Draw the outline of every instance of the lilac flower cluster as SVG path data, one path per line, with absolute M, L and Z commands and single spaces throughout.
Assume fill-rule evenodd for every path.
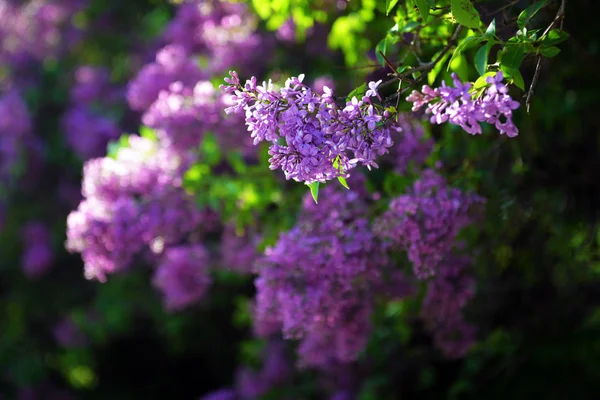
M 262 365 L 260 369 L 256 370 L 246 367 L 240 368 L 237 372 L 236 377 L 235 388 L 222 389 L 208 394 L 202 397 L 201 400 L 254 400 L 260 398 L 273 389 L 279 387 L 288 381 L 293 375 L 293 365 L 290 358 L 287 353 L 287 348 L 285 343 L 279 339 L 270 339 L 262 353 Z
M 433 170 L 425 170 L 420 177 L 406 193 L 392 200 L 388 211 L 381 216 L 377 223 L 377 232 L 383 238 L 388 239 L 390 244 L 397 246 L 406 251 L 417 278 L 424 279 L 435 275 L 445 257 L 455 247 L 457 236 L 461 230 L 473 222 L 473 210 L 479 205 L 484 204 L 484 199 L 474 194 L 463 192 L 456 188 L 449 187 L 444 178 Z
M 285 338 L 302 340 L 298 351 L 301 365 L 327 367 L 333 363 L 354 361 L 369 339 L 373 297 L 382 283 L 382 272 L 387 260 L 383 250 L 376 240 L 365 217 L 368 211 L 363 190 L 347 190 L 331 185 L 323 190 L 320 203 L 316 205 L 308 193 L 305 199 L 303 209 L 296 226 L 288 232 L 281 235 L 276 245 L 266 250 L 264 258 L 258 261 L 257 266 L 255 320 L 260 324 L 267 322 L 272 326 L 279 324 Z M 362 184 L 361 180 L 354 180 L 350 184 Z
M 426 293 L 422 303 L 421 317 L 425 322 L 428 329 L 432 332 L 435 345 L 449 358 L 456 358 L 463 357 L 471 347 L 474 341 L 475 328 L 464 320 L 462 310 L 468 302 L 475 294 L 475 279 L 467 273 L 472 260 L 465 256 L 450 255 L 443 261 L 443 265 L 439 268 L 438 273 L 428 284 Z
M 205 133 L 219 127 L 221 123 L 224 104 L 222 98 L 209 81 L 199 81 L 192 87 L 185 87 L 182 82 L 178 81 L 171 84 L 168 89 L 160 92 L 156 100 L 141 118 L 144 124 L 155 129 L 160 140 L 165 146 L 172 147 L 179 152 L 184 152 L 199 146 Z
M 32 0 L 25 2 L 14 2 L 18 4 L 4 1 L 0 3 L 0 51 L 0 64 L 11 65 L 17 68 L 30 60 L 35 60 L 39 61 L 62 50 L 67 49 L 81 37 L 80 32 L 70 23 L 70 17 L 85 6 L 85 2 L 81 0 Z
M 196 82 L 207 77 L 206 73 L 200 70 L 199 65 L 190 56 L 188 52 L 182 45 L 176 44 L 171 44 L 158 51 L 155 62 L 149 63 L 142 68 L 134 79 L 129 82 L 127 89 L 127 99 L 130 107 L 134 110 L 139 111 L 146 111 L 158 97 L 160 92 L 168 89 L 171 84 L 178 81 L 183 85 L 193 87 Z
M 165 309 L 172 311 L 176 311 L 184 308 L 190 304 L 195 302 L 202 298 L 212 281 L 207 269 L 208 259 L 208 253 L 204 246 L 196 244 L 197 245 L 185 245 L 170 247 L 164 252 L 161 262 L 157 268 L 153 280 L 153 284 L 163 293 Z
M 67 316 L 63 318 L 54 326 L 52 331 L 54 338 L 59 345 L 65 348 L 69 348 L 82 347 L 86 345 L 87 339 L 84 333 L 76 324 L 71 317 Z
M 471 263 L 471 258 L 456 254 L 462 243 L 457 243 L 457 236 L 461 230 L 474 222 L 479 215 L 478 208 L 484 204 L 484 199 L 472 193 L 465 193 L 456 188 L 449 187 L 445 179 L 433 170 L 424 170 L 421 176 L 405 194 L 392 200 L 389 209 L 375 222 L 377 234 L 387 241 L 386 246 L 393 250 L 399 249 L 407 252 L 408 258 L 418 279 L 427 280 L 427 291 L 422 304 L 421 315 L 428 329 L 432 332 L 435 345 L 448 357 L 456 358 L 464 356 L 471 347 L 474 341 L 475 329 L 464 320 L 462 309 L 475 294 L 475 281 L 468 273 L 468 268 Z
M 499 71 L 495 76 L 487 76 L 486 81 L 488 86 L 480 96 L 473 98 L 473 93 L 469 92 L 473 86 L 470 82 L 462 83 L 456 74 L 452 74 L 454 87 L 448 87 L 444 81 L 441 87 L 434 89 L 424 84 L 421 92 L 415 90 L 408 96 L 406 100 L 413 103 L 412 111 L 416 111 L 427 104 L 426 113 L 431 114 L 430 121 L 435 124 L 440 124 L 447 122 L 459 126 L 471 134 L 482 134 L 481 122 L 486 122 L 495 126 L 501 134 L 505 134 L 509 137 L 514 137 L 518 135 L 518 130 L 512 121 L 512 110 L 519 108 L 519 103 L 511 98 L 508 93 L 508 89 L 503 82 L 503 73 Z
M 184 160 L 158 144 L 142 137 L 132 136 L 128 138 L 130 147 L 121 149 L 115 159 L 103 158 L 91 160 L 85 165 L 82 192 L 85 198 L 67 220 L 67 250 L 81 253 L 85 263 L 86 277 L 104 280 L 106 275 L 126 267 L 137 253 L 147 246 L 156 253 L 160 253 L 165 245 L 176 243 L 201 221 L 201 213 L 181 186 L 181 177 L 185 167 Z
M 228 269 L 241 273 L 248 273 L 252 271 L 253 262 L 257 259 L 258 255 L 256 248 L 259 243 L 260 237 L 253 233 L 246 230 L 245 234 L 237 234 L 234 224 L 227 224 L 224 229 L 220 241 L 220 263 L 222 267 Z
M 271 169 L 282 168 L 286 178 L 308 183 L 323 182 L 339 177 L 348 177 L 348 171 L 360 164 L 370 167 L 377 167 L 376 157 L 385 154 L 392 145 L 389 125 L 382 122 L 389 116 L 387 110 L 382 113 L 371 103 L 370 98 L 379 96 L 374 89 L 360 100 L 354 97 L 342 109 L 336 105 L 332 91 L 328 88 L 323 88 L 325 94 L 319 95 L 302 83 L 304 76 L 294 77 L 287 80 L 284 87 L 277 89 L 271 82 L 258 85 L 255 76 L 242 86 L 236 72 L 230 72 L 231 78 L 226 78 L 227 85 L 223 85 L 222 89 L 227 93 L 231 93 L 234 105 L 225 109 L 227 113 L 245 112 L 247 125 L 255 144 L 266 141 L 271 143 L 269 149 Z
M 122 105 L 122 92 L 111 83 L 107 70 L 88 66 L 81 66 L 75 72 L 75 81 L 70 94 L 70 107 L 62 118 L 62 127 L 69 145 L 83 160 L 102 156 L 108 142 L 116 138 L 121 134 L 121 130 L 114 119 L 109 116 L 111 109 Z
M 200 54 L 206 64 L 203 68 L 210 75 L 223 72 L 235 65 L 247 69 L 257 65 L 264 65 L 264 57 L 271 52 L 272 40 L 256 31 L 258 21 L 245 4 L 220 1 L 216 0 L 190 0 L 179 6 L 175 17 L 167 27 L 163 36 L 168 43 L 175 43 L 181 45 L 191 54 Z
M 33 139 L 31 118 L 27 108 L 19 92 L 15 89 L 12 89 L 0 97 L 0 180 L 6 182 L 14 175 L 13 171 L 15 166 L 20 159 L 24 150 Z
M 52 265 L 54 258 L 54 253 L 52 249 L 51 237 L 50 232 L 44 224 L 38 221 L 34 221 L 25 225 L 21 231 L 22 241 L 25 247 L 23 252 L 22 265 L 22 269 L 27 276 L 32 279 L 41 277 Z
M 390 154 L 393 159 L 394 171 L 399 174 L 405 174 L 411 164 L 416 167 L 422 166 L 433 150 L 433 140 L 424 138 L 424 130 L 420 121 L 406 114 L 397 114 L 397 124 L 391 126 L 395 130 L 400 134 L 396 135 L 398 139 L 390 151 Z

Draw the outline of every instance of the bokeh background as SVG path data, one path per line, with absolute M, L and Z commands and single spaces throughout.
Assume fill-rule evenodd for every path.
M 446 357 L 419 318 L 419 296 L 378 304 L 368 345 L 357 361 L 324 368 L 298 368 L 294 341 L 257 335 L 253 320 L 254 277 L 251 266 L 281 233 L 293 227 L 307 187 L 284 180 L 280 171 L 269 171 L 266 149 L 254 147 L 242 122 L 225 118 L 220 100 L 201 110 L 200 121 L 162 119 L 160 106 L 150 113 L 151 105 L 174 81 L 211 82 L 215 92 L 231 68 L 245 78 L 278 79 L 303 73 L 316 89 L 328 84 L 342 97 L 366 80 L 386 79 L 387 70 L 379 65 L 374 48 L 394 22 L 385 13 L 385 1 L 247 1 L 232 5 L 214 0 L 174 3 L 158 0 L 0 0 L 0 399 L 199 399 L 225 387 L 238 392 L 215 394 L 214 399 L 502 399 L 594 399 L 600 397 L 600 167 L 598 110 L 600 33 L 592 1 L 567 2 L 564 30 L 570 34 L 557 56 L 544 61 L 529 114 L 523 105 L 514 115 L 521 134 L 513 140 L 490 131 L 475 137 L 449 126 L 424 126 L 426 138 L 435 143 L 428 164 L 440 163 L 449 183 L 487 198 L 484 217 L 464 234 L 473 259 L 472 274 L 478 289 L 463 313 L 478 332 L 462 357 Z M 75 243 L 67 252 L 67 218 L 82 202 L 83 165 L 91 159 L 114 156 L 129 143 L 120 135 L 138 133 L 153 142 L 168 123 L 183 127 L 178 137 L 159 138 L 186 147 L 187 136 L 203 132 L 199 151 L 184 179 L 187 190 L 193 192 L 197 211 L 187 215 L 177 195 L 159 204 L 182 215 L 161 214 L 159 224 L 172 224 L 176 230 L 192 215 L 196 224 L 186 229 L 186 237 L 199 238 L 208 251 L 198 262 L 211 264 L 211 284 L 186 299 L 177 299 L 168 281 L 157 278 L 156 267 L 169 262 L 147 254 L 139 255 L 104 283 L 84 277 L 84 263 Z M 368 189 L 386 201 L 369 208 L 376 215 L 386 210 L 389 199 L 404 192 L 419 173 L 397 174 L 397 153 L 368 175 Z M 514 28 L 510 21 L 531 2 L 518 1 L 498 12 L 504 2 L 476 2 L 485 23 L 496 17 L 499 35 Z M 538 15 L 540 27 L 553 20 L 559 2 L 551 2 Z M 526 84 L 532 80 L 536 58 L 526 58 L 521 69 Z M 473 67 L 454 65 L 463 79 L 476 80 L 477 74 Z M 135 161 L 132 168 L 146 168 L 150 161 Z M 442 27 L 430 34 L 447 37 L 449 32 Z M 161 163 L 158 150 L 150 150 L 150 157 Z M 522 90 L 513 95 L 524 104 Z

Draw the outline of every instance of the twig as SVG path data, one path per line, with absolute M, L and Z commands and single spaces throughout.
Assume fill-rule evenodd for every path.
M 544 32 L 541 37 L 544 37 L 549 31 L 555 27 L 559 20 L 561 20 L 561 27 L 562 25 L 562 20 L 564 19 L 565 13 L 566 0 L 562 0 L 560 6 L 554 19 L 550 25 L 548 26 Z
M 533 94 L 534 94 L 536 85 L 539 78 L 540 73 L 541 69 L 541 65 L 543 58 L 541 55 L 539 55 L 534 74 L 532 81 L 526 96 L 526 103 L 525 101 L 527 113 L 529 113 L 530 109 L 531 102 Z
M 513 6 L 517 4 L 520 0 L 513 0 L 501 7 L 493 11 L 484 13 L 482 14 L 486 16 L 491 16 L 497 14 L 497 13 Z
M 434 60 L 428 63 L 426 63 L 417 67 L 411 68 L 405 72 L 396 75 L 397 80 L 403 80 L 407 81 L 413 85 L 417 83 L 430 71 L 437 65 L 453 46 L 461 33 L 463 26 L 459 24 L 445 46 Z M 410 88 L 406 88 L 402 91 L 396 93 L 385 99 L 387 101 L 393 100 L 397 96 L 409 89 Z M 414 72 L 421 72 L 421 75 L 417 78 L 413 80 L 407 77 Z M 396 81 L 392 79 L 379 86 L 384 87 Z
M 537 82 L 539 78 L 541 67 L 543 57 L 539 54 L 532 82 L 528 90 L 526 97 L 526 108 L 528 113 L 529 113 L 532 96 L 533 96 Z M 566 0 L 561 0 L 561 3 L 556 15 L 552 22 L 545 30 L 541 37 L 543 38 L 545 36 L 557 25 L 560 19 L 561 28 L 562 30 L 562 21 L 564 18 L 565 12 Z

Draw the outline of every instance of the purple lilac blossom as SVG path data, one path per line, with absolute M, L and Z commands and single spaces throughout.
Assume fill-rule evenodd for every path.
M 70 22 L 70 17 L 85 6 L 85 2 L 80 0 L 33 0 L 17 5 L 12 5 L 6 2 L 0 4 L 0 51 L 0 64 L 6 64 L 12 66 L 16 71 L 20 71 L 23 64 L 30 60 L 41 61 L 45 58 L 66 50 L 81 36 L 78 31 Z
M 81 159 L 88 159 L 102 156 L 105 152 L 106 146 L 110 140 L 118 138 L 121 134 L 121 130 L 115 122 L 108 118 L 94 113 L 89 108 L 78 106 L 74 106 L 65 113 L 62 119 L 62 127 L 65 134 L 67 143 Z
M 424 84 L 421 92 L 415 90 L 405 99 L 413 104 L 412 111 L 418 111 L 422 106 L 427 105 L 426 113 L 431 114 L 430 121 L 435 124 L 440 124 L 447 122 L 459 126 L 471 134 L 482 134 L 481 122 L 486 122 L 495 126 L 501 134 L 505 134 L 509 137 L 514 137 L 518 135 L 518 130 L 512 121 L 512 111 L 518 108 L 520 104 L 511 98 L 503 81 L 503 73 L 499 71 L 495 76 L 490 76 L 486 78 L 488 86 L 480 96 L 475 99 L 470 91 L 473 85 L 469 82 L 463 83 L 454 72 L 452 75 L 454 87 L 447 86 L 443 81 L 441 87 L 434 89 Z
M 170 311 L 178 311 L 196 302 L 202 298 L 210 285 L 212 281 L 208 272 L 208 253 L 202 245 L 194 244 L 196 245 L 184 245 L 167 248 L 163 254 L 162 260 L 156 269 L 153 281 L 154 286 L 158 288 L 163 295 L 163 301 L 166 309 Z
M 461 230 L 474 222 L 473 212 L 477 206 L 484 204 L 484 199 L 472 193 L 465 193 L 456 188 L 449 187 L 445 179 L 434 170 L 425 170 L 420 177 L 406 193 L 392 200 L 388 211 L 379 218 L 376 224 L 379 236 L 389 241 L 389 245 L 393 248 L 397 246 L 408 253 L 408 258 L 412 264 L 415 276 L 420 279 L 425 279 L 436 274 L 439 266 L 445 257 L 456 245 L 456 238 Z
M 26 105 L 23 100 L 19 92 L 15 89 L 12 89 L 0 97 L 0 179 L 6 180 L 13 175 L 13 171 L 21 156 L 23 151 L 32 138 L 32 121 Z
M 277 29 L 276 34 L 277 39 L 285 43 L 296 43 L 296 34 L 295 25 L 294 21 L 292 17 L 290 17 Z
M 240 368 L 236 374 L 236 389 L 239 400 L 254 400 L 267 393 L 274 388 L 280 387 L 290 380 L 293 376 L 294 370 L 294 366 L 290 358 L 288 357 L 286 344 L 280 339 L 272 339 L 268 341 L 266 346 L 262 353 L 262 366 L 258 369 L 251 369 L 247 367 Z
M 247 230 L 242 236 L 236 232 L 235 225 L 229 224 L 225 226 L 220 242 L 220 254 L 221 260 L 220 265 L 224 268 L 229 269 L 241 273 L 247 273 L 251 272 L 254 263 L 258 257 L 258 253 L 256 249 L 260 239 L 257 235 L 253 234 Z
M 300 365 L 326 367 L 332 363 L 353 361 L 364 347 L 370 332 L 370 319 L 373 297 L 381 283 L 382 269 L 386 266 L 387 258 L 370 229 L 368 221 L 365 217 L 367 213 L 366 196 L 362 189 L 347 190 L 331 184 L 322 191 L 320 204 L 316 205 L 309 194 L 305 197 L 303 209 L 294 228 L 281 236 L 275 246 L 267 249 L 263 258 L 257 262 L 257 277 L 255 284 L 257 288 L 255 318 L 259 324 L 280 324 L 285 339 L 301 339 L 299 351 Z M 361 180 L 352 180 L 351 187 L 362 184 Z
M 224 72 L 233 65 L 241 67 L 247 70 L 252 70 L 254 66 L 264 65 L 265 56 L 271 52 L 273 41 L 271 37 L 260 34 L 256 32 L 258 21 L 245 4 L 219 1 L 210 1 L 192 0 L 180 6 L 175 17 L 167 27 L 163 35 L 166 42 L 184 47 L 188 52 L 202 56 L 206 64 L 202 68 L 211 75 Z
M 165 146 L 173 147 L 177 151 L 187 151 L 200 145 L 205 133 L 219 127 L 222 117 L 221 113 L 223 106 L 220 95 L 208 81 L 200 81 L 192 87 L 187 87 L 178 81 L 171 84 L 168 89 L 160 92 L 157 99 L 143 116 L 142 120 L 144 124 L 156 130 L 158 137 Z
M 54 253 L 52 249 L 51 236 L 50 232 L 44 224 L 38 221 L 34 221 L 26 224 L 21 231 L 21 237 L 24 247 L 22 258 L 22 269 L 27 276 L 32 279 L 37 279 L 47 272 L 52 265 L 54 258 Z
M 184 47 L 176 44 L 172 44 L 165 47 L 157 53 L 155 62 L 145 65 L 139 72 L 136 77 L 129 82 L 127 90 L 127 98 L 129 105 L 133 110 L 140 111 L 145 111 L 154 103 L 161 91 L 167 90 L 172 83 L 177 81 L 181 82 L 184 86 L 193 86 L 198 81 L 207 77 L 207 74 L 200 69 L 198 64 L 192 59 Z
M 449 254 L 438 269 L 438 274 L 428 282 L 427 289 L 422 305 L 421 316 L 429 330 L 433 333 L 434 343 L 448 358 L 462 358 L 468 351 L 474 342 L 475 329 L 464 320 L 462 311 L 468 302 L 475 294 L 475 279 L 468 274 L 468 268 L 472 261 L 469 257 Z
M 360 164 L 370 167 L 379 167 L 375 161 L 376 157 L 385 154 L 393 144 L 388 124 L 379 124 L 383 119 L 389 116 L 386 110 L 382 113 L 371 104 L 370 97 L 364 96 L 361 101 L 354 97 L 342 109 L 335 104 L 332 91 L 328 88 L 323 88 L 325 94 L 319 95 L 302 83 L 303 75 L 288 79 L 284 87 L 277 90 L 271 82 L 258 85 L 255 77 L 247 81 L 243 87 L 240 83 L 236 72 L 230 72 L 231 78 L 226 78 L 227 85 L 223 85 L 222 89 L 227 93 L 231 93 L 234 105 L 225 109 L 227 113 L 245 112 L 247 125 L 255 144 L 265 141 L 271 142 L 269 150 L 271 169 L 283 169 L 286 178 L 308 183 L 323 182 L 340 177 L 348 177 L 348 171 Z
M 115 159 L 107 157 L 88 161 L 85 165 L 82 187 L 83 200 L 76 211 L 71 212 L 67 220 L 67 239 L 66 246 L 69 251 L 81 253 L 85 266 L 85 274 L 88 279 L 96 278 L 104 282 L 107 273 L 112 273 L 127 267 L 141 250 L 148 248 L 158 254 L 169 244 L 176 243 L 196 227 L 203 215 L 196 207 L 191 196 L 187 195 L 181 185 L 182 174 L 187 168 L 187 162 L 178 155 L 145 138 L 130 135 L 129 147 L 120 149 Z
M 110 83 L 110 74 L 108 70 L 87 65 L 84 65 L 77 68 L 75 72 L 75 82 L 71 89 L 70 95 L 71 101 L 75 104 L 82 104 L 89 105 L 95 102 L 109 103 L 110 104 L 119 102 L 123 94 L 121 90 Z
M 391 127 L 399 133 L 394 136 L 398 137 L 395 144 L 390 150 L 390 154 L 393 159 L 394 171 L 400 175 L 405 174 L 411 164 L 417 167 L 421 167 L 432 152 L 434 144 L 433 140 L 425 138 L 422 122 L 406 114 L 398 114 L 398 123 Z
M 66 137 L 66 142 L 77 154 L 81 159 L 85 160 L 96 157 L 101 157 L 105 152 L 106 146 L 110 140 L 116 139 L 121 134 L 121 130 L 115 121 L 109 117 L 111 107 L 122 106 L 121 100 L 123 100 L 122 91 L 111 84 L 108 70 L 87 66 L 80 66 L 75 73 L 75 81 L 70 93 L 71 108 L 66 111 L 62 118 L 61 125 Z
M 328 76 L 321 76 L 317 78 L 316 78 L 312 86 L 315 92 L 321 95 L 325 94 L 325 87 L 326 87 L 332 91 L 336 90 L 335 89 L 335 83 L 332 77 Z
M 55 339 L 59 345 L 65 348 L 71 348 L 82 347 L 86 345 L 86 336 L 84 334 L 70 317 L 66 317 L 54 326 L 52 332 Z
M 201 397 L 199 400 L 239 400 L 239 397 L 237 395 L 236 391 L 232 389 L 220 389 L 220 390 L 212 392 Z

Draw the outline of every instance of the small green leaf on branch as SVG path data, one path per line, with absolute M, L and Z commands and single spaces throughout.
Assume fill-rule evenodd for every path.
M 539 11 L 548 3 L 548 0 L 541 0 L 529 6 L 521 12 L 517 19 L 517 24 L 519 28 L 524 28 L 537 13 Z
M 458 23 L 467 27 L 475 29 L 479 28 L 481 22 L 479 12 L 475 8 L 470 0 L 451 0 L 451 10 L 452 14 Z
M 550 46 L 548 47 L 542 47 L 540 50 L 541 54 L 545 57 L 550 58 L 555 56 L 559 54 L 561 50 L 561 49 L 555 46 Z
M 504 48 L 500 54 L 500 60 L 501 66 L 510 69 L 519 69 L 520 66 L 525 54 L 524 47 L 516 45 L 514 46 L 508 46 Z
M 319 182 L 317 181 L 306 185 L 310 187 L 311 194 L 316 204 L 317 203 L 318 203 Z
M 485 33 L 484 36 L 489 37 L 494 37 L 496 33 L 496 24 L 495 17 L 487 28 Z
M 562 42 L 566 40 L 570 36 L 566 32 L 558 30 L 550 30 L 547 35 L 544 36 L 542 40 L 542 45 L 545 46 L 550 46 L 555 45 Z
M 482 75 L 487 71 L 488 60 L 490 51 L 494 43 L 490 41 L 483 46 L 478 50 L 475 56 L 475 67 L 479 74 Z
M 343 177 L 338 177 L 338 180 L 342 185 L 343 186 L 347 189 L 349 190 L 350 189 L 345 178 Z
M 353 97 L 362 98 L 366 92 L 367 83 L 363 83 L 363 84 L 354 89 L 348 94 L 347 98 L 350 99 Z
M 455 58 L 460 56 L 461 53 L 469 47 L 478 43 L 482 41 L 484 39 L 480 36 L 469 36 L 464 39 L 458 43 L 457 47 L 452 56 L 449 63 L 448 70 L 450 69 L 450 66 Z
M 398 2 L 398 0 L 386 0 L 386 15 L 389 15 L 392 10 L 396 5 Z
M 423 19 L 423 22 L 426 22 L 429 15 L 430 7 L 427 1 L 428 0 L 415 0 L 415 3 Z

